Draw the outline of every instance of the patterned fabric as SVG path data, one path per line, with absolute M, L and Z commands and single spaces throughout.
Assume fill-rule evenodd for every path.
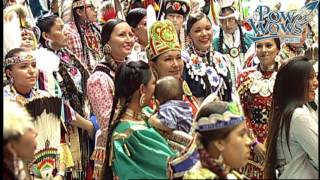
M 156 21 L 151 27 L 149 31 L 150 36 L 148 40 L 149 40 L 147 48 L 147 56 L 149 60 L 151 60 L 168 51 L 176 50 L 181 51 L 180 46 L 176 31 L 171 21 L 167 20 L 162 20 L 164 21 Z
M 83 117 L 88 118 L 90 111 L 89 104 L 86 98 L 86 82 L 89 76 L 89 72 L 79 60 L 73 53 L 66 49 L 62 49 L 58 51 L 54 54 L 60 58 L 59 70 L 52 73 L 44 72 L 40 74 L 38 83 L 38 87 L 43 89 L 54 95 L 59 97 L 63 97 L 65 101 L 65 108 L 70 110 L 65 112 L 65 116 L 69 116 L 70 112 L 74 113 L 73 109 Z M 84 168 L 86 167 L 85 163 L 89 158 L 87 150 L 87 143 L 85 135 L 78 128 L 70 125 L 70 119 L 67 123 L 69 132 L 68 136 L 71 144 L 71 151 L 75 164 L 75 169 L 73 175 L 75 177 L 77 177 L 76 173 L 81 173 Z M 72 119 L 73 121 L 75 118 L 75 114 Z
M 200 159 L 196 141 L 197 141 L 196 136 L 194 136 L 193 139 L 184 150 L 181 155 L 180 155 L 176 158 L 174 160 L 170 161 L 170 165 L 173 172 L 173 177 L 175 178 L 179 177 L 183 177 L 185 173 L 189 171 L 191 169 L 198 163 Z
M 197 54 L 192 46 L 190 46 L 182 52 L 182 58 L 185 62 L 185 66 L 183 74 L 183 79 L 186 81 L 190 88 L 192 93 L 195 97 L 199 97 L 206 98 L 209 94 L 214 93 L 219 95 L 220 99 L 228 101 L 232 98 L 230 97 L 231 93 L 231 89 L 232 85 L 230 77 L 230 73 L 226 65 L 226 62 L 221 58 L 221 54 L 211 49 L 209 51 L 199 55 Z M 229 93 L 226 91 L 230 91 Z
M 188 171 L 183 177 L 183 179 L 218 179 L 218 176 L 214 173 L 209 170 L 210 169 L 205 168 L 201 168 L 195 171 Z
M 187 147 L 190 146 L 190 145 L 194 138 L 195 137 L 193 132 L 189 133 L 191 134 L 188 134 L 182 131 L 176 130 L 171 131 L 173 132 L 162 131 L 164 130 L 157 129 L 157 130 L 167 141 L 172 150 L 180 154 L 186 151 Z M 192 134 L 193 133 L 193 135 L 189 135 Z
M 221 51 L 219 48 L 219 44 L 221 40 L 219 34 L 222 29 L 220 28 L 219 32 L 217 32 L 213 39 L 213 45 L 214 49 L 222 53 L 226 63 L 230 71 L 233 88 L 235 91 L 236 87 L 236 79 L 239 73 L 241 73 L 246 65 L 246 53 L 249 52 L 250 47 L 253 45 L 253 41 L 249 38 L 249 35 L 253 33 L 251 32 L 246 31 L 242 28 L 244 39 L 245 48 L 247 49 L 247 52 L 242 52 L 241 41 L 240 32 L 239 27 L 234 33 L 234 34 L 223 33 L 223 42 L 222 46 L 223 50 Z M 236 57 L 232 57 L 230 52 L 232 52 L 231 50 L 235 48 L 238 49 L 238 54 Z
M 183 179 L 187 179 L 185 180 L 192 179 L 224 179 L 220 177 L 219 177 L 217 173 L 214 172 L 209 169 L 204 167 L 199 163 L 199 164 L 194 165 L 193 168 L 186 173 L 184 174 Z M 232 171 L 228 173 L 226 179 L 248 179 L 247 177 L 233 170 Z
M 121 179 L 168 179 L 170 178 L 170 172 L 168 167 L 170 159 L 175 157 L 176 155 L 169 147 L 167 143 L 163 138 L 155 129 L 151 128 L 143 121 L 132 121 L 121 119 L 120 122 L 115 129 L 112 135 L 111 150 L 109 161 L 110 159 L 109 165 L 111 165 L 113 172 Z
M 160 122 L 169 128 L 175 130 L 181 130 L 189 134 L 192 123 L 193 117 L 192 113 L 192 109 L 187 102 L 175 100 L 172 100 L 168 101 L 164 104 L 160 105 L 158 115 L 157 115 L 160 120 Z
M 95 5 L 94 4 L 93 0 L 81 0 L 79 1 L 74 1 L 72 4 L 72 8 L 74 9 L 78 7 L 82 7 L 91 5 Z
M 269 114 L 271 109 L 272 92 L 267 93 L 261 93 L 256 91 L 251 87 L 255 86 L 254 79 L 254 74 L 257 72 L 261 72 L 262 74 L 263 81 L 270 79 L 275 72 L 264 72 L 260 70 L 257 66 L 246 69 L 246 70 L 238 76 L 237 83 L 237 89 L 239 93 L 240 99 L 246 119 L 246 123 L 248 128 L 252 130 L 254 135 L 260 143 L 264 143 L 267 137 L 268 129 L 267 122 L 269 118 Z M 263 177 L 263 165 L 260 159 L 255 154 L 253 149 L 250 154 L 249 162 L 245 167 L 241 169 L 242 173 L 251 178 L 260 179 Z M 269 89 L 273 89 L 273 85 L 271 82 Z M 261 89 L 264 87 L 260 87 Z
M 128 57 L 127 55 L 128 61 L 137 61 L 141 60 L 147 63 L 148 63 L 147 55 L 146 53 L 146 49 L 141 45 L 137 42 L 135 42 L 132 50 L 130 55 Z
M 110 77 L 107 73 L 100 71 L 95 71 L 89 78 L 87 83 L 87 87 L 88 97 L 93 111 L 96 116 L 99 123 L 100 128 L 102 132 L 101 133 L 97 138 L 96 147 L 96 149 L 105 149 L 106 145 L 108 128 L 112 107 L 113 102 L 114 86 L 113 77 Z M 99 66 L 102 65 L 103 64 L 99 64 Z M 108 69 L 105 65 L 104 67 Z
M 286 44 L 282 44 L 281 47 L 278 57 L 277 57 L 280 62 L 279 64 L 280 66 L 282 62 L 283 63 L 286 59 L 298 56 L 304 56 L 305 54 L 305 50 L 308 48 L 305 46 L 298 48 L 294 48 L 296 49 L 291 48 Z
M 65 25 L 64 31 L 67 32 L 67 44 L 68 42 L 67 48 L 72 51 L 75 55 L 75 56 L 79 58 L 81 62 L 85 64 L 85 58 L 83 52 L 83 48 L 80 36 L 74 21 L 70 21 L 69 23 Z
M 74 21 L 70 21 L 66 26 L 64 31 L 67 32 L 68 46 L 67 46 L 69 50 L 76 55 L 89 71 L 91 72 L 99 61 L 102 59 L 103 55 L 102 51 L 102 47 L 100 43 L 101 39 L 100 33 L 97 27 L 92 23 L 88 23 L 85 25 L 80 25 L 80 27 L 85 35 L 84 37 L 83 37 L 86 44 L 84 45 L 82 44 L 80 35 L 77 29 L 76 25 Z M 83 48 L 85 48 L 84 50 L 83 52 Z
M 89 113 L 90 113 L 86 106 L 86 86 L 87 80 L 89 77 L 89 72 L 79 60 L 79 59 L 70 52 L 64 49 L 63 49 L 58 52 L 58 55 L 61 59 L 59 67 L 59 74 L 63 77 L 63 81 L 59 82 L 64 98 L 65 98 L 69 101 L 71 106 L 82 116 L 85 117 L 89 117 Z

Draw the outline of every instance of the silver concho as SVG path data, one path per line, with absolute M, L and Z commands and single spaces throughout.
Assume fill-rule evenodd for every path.
M 264 79 L 263 81 L 262 79 L 261 88 L 261 89 L 259 93 L 262 97 L 267 97 L 271 95 L 271 93 L 269 89 L 269 87 L 270 81 L 268 79 Z
M 255 94 L 259 92 L 261 88 L 261 81 L 254 81 L 251 86 L 250 88 L 250 92 L 253 94 Z

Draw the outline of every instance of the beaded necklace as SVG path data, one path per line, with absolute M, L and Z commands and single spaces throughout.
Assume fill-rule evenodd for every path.
M 13 97 L 15 101 L 16 101 L 20 104 L 24 106 L 26 103 L 34 98 L 36 98 L 40 97 L 40 95 L 37 91 L 33 89 L 26 95 L 22 95 L 16 91 L 15 87 L 12 85 L 10 85 L 10 89 L 11 97 Z
M 214 62 L 214 58 L 215 52 L 211 46 L 208 51 L 200 51 L 195 49 L 192 43 L 191 43 L 187 49 L 190 51 L 190 60 L 186 62 L 186 68 L 188 69 L 188 73 L 190 77 L 196 81 L 200 81 L 200 85 L 201 84 L 203 89 L 209 88 L 212 92 L 216 92 L 224 83 L 225 85 L 223 78 L 221 76 L 226 77 L 228 73 L 228 70 L 226 66 L 220 62 Z
M 273 88 L 275 81 L 277 72 L 273 70 L 274 71 L 263 73 L 263 72 L 259 64 L 257 71 L 254 71 L 256 72 L 250 74 L 249 77 L 252 81 L 250 88 L 250 92 L 253 94 L 255 94 L 259 93 L 262 97 L 266 97 L 270 96 L 273 92 Z

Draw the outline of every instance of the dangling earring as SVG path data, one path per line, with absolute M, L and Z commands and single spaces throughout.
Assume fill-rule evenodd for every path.
M 52 48 L 52 41 L 48 39 L 49 40 L 45 40 L 45 46 L 48 48 Z
M 221 152 L 216 160 L 217 163 L 219 164 L 223 164 L 223 158 L 221 154 Z
M 142 94 L 140 98 L 140 106 L 141 108 L 144 104 L 145 98 L 145 94 Z
M 9 82 L 10 85 L 13 85 L 14 81 L 13 77 L 10 77 Z
M 17 176 L 19 173 L 18 161 L 17 156 L 15 151 L 13 151 L 13 166 L 14 170 L 13 168 L 15 176 Z
M 153 69 L 152 72 L 156 80 L 160 79 L 159 78 L 159 76 L 156 70 Z
M 105 55 L 110 55 L 111 53 L 111 46 L 110 45 L 106 43 L 103 48 L 103 51 Z

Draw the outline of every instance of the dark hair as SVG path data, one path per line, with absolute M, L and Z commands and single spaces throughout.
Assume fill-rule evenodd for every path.
M 110 40 L 111 32 L 112 34 L 114 27 L 115 29 L 115 26 L 126 21 L 119 19 L 113 19 L 108 21 L 103 25 L 101 35 L 101 37 L 102 40 L 101 41 L 102 46 L 104 47 L 104 45 Z
M 157 81 L 155 89 L 154 95 L 157 100 L 159 100 L 160 104 L 162 104 L 169 100 L 182 100 L 183 92 L 182 82 L 179 80 L 171 76 L 165 76 Z
M 25 51 L 27 51 L 23 48 L 15 48 L 13 49 L 12 49 L 6 54 L 5 59 L 9 58 L 14 57 L 17 55 L 15 54 Z
M 120 121 L 119 120 L 126 110 L 128 105 L 130 102 L 133 95 L 139 88 L 141 84 L 147 84 L 150 80 L 152 76 L 151 70 L 148 64 L 142 61 L 133 61 L 126 63 L 122 63 L 117 70 L 115 74 L 115 94 L 113 100 L 113 104 L 112 108 L 109 122 L 108 139 L 106 146 L 109 149 L 111 145 L 111 137 L 114 130 L 117 126 Z M 103 179 L 113 179 L 112 176 L 113 176 L 111 168 L 107 163 L 104 169 L 103 176 L 102 174 Z M 120 101 L 120 98 L 125 98 L 125 102 L 119 110 L 120 111 L 117 116 L 115 114 L 118 102 Z M 106 154 L 108 163 L 109 154 Z
M 130 10 L 126 18 L 126 21 L 131 27 L 136 28 L 140 21 L 147 15 L 146 13 L 146 9 L 142 8 L 136 8 L 131 10 Z
M 204 147 L 205 148 L 207 149 L 210 143 L 213 141 L 224 139 L 230 134 L 232 130 L 236 128 L 238 125 L 239 124 L 236 125 L 227 127 L 214 130 L 206 131 L 196 131 L 198 132 L 200 136 L 199 137 L 200 141 Z M 228 102 L 222 101 L 214 101 L 207 104 L 200 108 L 196 117 L 196 122 L 198 122 L 200 118 L 204 117 L 208 117 L 212 114 L 222 114 L 226 111 L 227 111 L 228 106 Z
M 122 63 L 117 70 L 115 74 L 115 92 L 112 109 L 109 123 L 112 123 L 112 127 L 111 127 L 109 132 L 109 136 L 111 136 L 113 129 L 117 126 L 119 118 L 122 116 L 131 100 L 134 93 L 135 92 L 139 89 L 140 85 L 144 84 L 145 85 L 149 82 L 152 76 L 152 73 L 150 68 L 148 64 L 142 61 L 133 61 L 126 63 Z M 117 105 L 120 100 L 120 98 L 125 98 L 125 101 L 120 110 L 119 114 L 115 118 L 115 112 Z M 114 119 L 114 122 L 110 122 L 113 121 Z
M 38 20 L 37 21 L 36 25 L 40 30 L 40 36 L 39 41 L 42 46 L 46 48 L 46 45 L 45 40 L 42 35 L 43 32 L 47 32 L 46 33 L 50 32 L 52 27 L 53 27 L 55 22 L 57 18 L 59 18 L 58 16 L 54 15 L 48 15 L 50 16 L 41 17 L 40 16 Z
M 277 163 L 277 149 L 278 143 L 277 139 L 280 135 L 281 140 L 282 138 L 283 130 L 285 130 L 286 139 L 286 143 L 288 147 L 290 153 L 291 153 L 289 145 L 289 136 L 291 120 L 293 113 L 295 109 L 302 106 L 305 102 L 305 96 L 309 89 L 309 77 L 312 71 L 313 71 L 313 67 L 306 57 L 302 56 L 299 56 L 289 59 L 288 63 L 281 66 L 279 70 L 276 78 L 274 87 L 271 107 L 270 116 L 268 124 L 269 130 L 266 144 L 267 150 L 266 161 L 266 165 L 264 174 L 265 178 L 270 179 L 276 178 L 275 170 Z
M 193 25 L 200 20 L 204 18 L 208 18 L 207 19 L 210 23 L 211 24 L 212 24 L 208 16 L 201 12 L 196 12 L 198 13 L 191 14 L 188 16 L 186 33 L 189 34 Z
M 83 31 L 80 26 L 80 17 L 77 12 L 78 9 L 83 10 L 84 8 L 84 6 L 80 6 L 80 7 L 73 8 L 72 11 L 72 15 L 74 19 L 74 23 L 75 23 L 77 30 L 79 34 L 82 46 L 82 51 L 83 55 L 87 58 L 88 54 L 86 52 L 86 43 L 84 37 L 85 35 Z M 73 0 L 72 4 L 79 1 L 83 1 L 81 0 Z M 88 64 L 88 67 L 90 67 L 90 64 Z M 87 62 L 90 63 L 89 59 Z
M 275 43 L 278 50 L 280 51 L 281 49 L 281 42 L 279 37 L 274 37 L 276 38 L 272 38 L 270 39 L 274 40 Z M 257 35 L 257 37 L 261 37 L 264 35 Z M 254 43 L 256 44 L 254 45 L 256 45 L 257 42 L 260 42 L 258 41 Z
M 234 8 L 230 6 L 229 7 L 225 7 L 221 8 L 220 13 L 219 11 L 219 16 L 223 16 L 221 15 L 224 14 L 228 12 L 234 13 L 235 12 L 235 8 Z
M 10 58 L 17 56 L 18 53 L 26 51 L 24 48 L 15 48 L 11 50 L 6 54 L 5 59 Z M 12 70 L 11 69 L 11 65 L 9 65 L 5 67 L 5 71 L 8 69 Z M 7 77 L 9 76 L 5 73 L 7 79 L 11 78 L 9 77 Z
M 280 51 L 281 49 L 281 43 L 280 38 L 276 37 L 277 38 L 272 38 L 272 39 L 275 43 L 278 50 Z M 279 68 L 278 63 L 280 62 L 275 62 L 275 71 L 278 71 L 278 66 Z M 256 35 L 259 37 L 260 36 L 264 36 L 262 35 Z M 255 42 L 255 48 L 257 43 L 258 42 Z

